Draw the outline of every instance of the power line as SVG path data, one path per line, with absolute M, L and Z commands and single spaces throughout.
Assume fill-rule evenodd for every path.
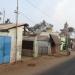
M 24 12 L 20 12 L 24 15 L 22 16 L 26 16 L 24 17 L 30 21 L 30 22 L 35 23 L 32 19 L 24 14 Z
M 17 53 L 18 47 L 17 49 L 18 42 L 17 44 L 18 35 L 17 37 L 18 32 L 17 29 L 18 23 L 18 19 L 19 13 L 18 15 L 19 9 L 19 2 L 20 1 L 16 0 L 17 4 L 16 2 L 16 47 L 15 58 L 15 63 L 16 61 L 17 57 Z
M 27 0 L 27 4 L 28 3 L 35 8 L 41 12 L 41 13 L 49 18 L 49 15 L 47 14 L 39 8 L 33 4 L 33 3 L 28 0 Z
M 35 23 L 35 22 L 31 20 L 28 16 L 25 16 L 27 19 L 33 23 Z

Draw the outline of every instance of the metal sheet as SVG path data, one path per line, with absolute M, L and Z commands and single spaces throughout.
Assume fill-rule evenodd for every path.
M 10 56 L 11 44 L 11 38 L 7 36 L 0 36 L 0 64 L 7 63 L 11 62 L 10 61 Z
M 5 49 L 4 54 L 4 61 L 2 62 L 6 63 L 9 63 L 10 61 L 10 56 L 11 44 L 11 38 L 9 37 L 4 37 L 4 41 L 5 39 L 4 44 Z
M 3 62 L 3 39 L 4 38 L 0 37 L 0 64 L 4 63 Z

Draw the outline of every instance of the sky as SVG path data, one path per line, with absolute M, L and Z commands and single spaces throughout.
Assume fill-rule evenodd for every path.
M 49 23 L 54 25 L 54 29 L 55 31 L 59 31 L 63 27 L 65 22 L 68 22 L 69 26 L 71 26 L 75 28 L 75 24 L 74 26 L 75 22 L 75 0 L 19 0 L 17 1 L 19 1 L 19 23 L 27 23 L 31 26 L 32 26 L 38 23 L 42 22 L 42 20 L 44 20 Z M 11 22 L 15 23 L 16 15 L 14 12 L 16 9 L 16 2 L 17 0 L 5 0 L 1 0 L 0 3 L 0 12 L 4 13 L 3 12 L 5 9 L 5 19 L 10 18 Z M 3 16 L 1 15 L 0 15 L 1 17 Z

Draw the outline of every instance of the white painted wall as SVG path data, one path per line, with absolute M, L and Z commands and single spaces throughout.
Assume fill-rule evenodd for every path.
M 34 58 L 38 57 L 38 47 L 37 36 L 36 35 L 34 42 L 33 51 L 34 51 L 33 53 L 33 57 L 36 57 Z
M 20 61 L 21 59 L 22 46 L 22 38 L 23 34 L 22 36 L 23 28 L 24 27 L 18 27 L 17 30 L 17 51 L 16 48 L 16 28 L 10 29 L 9 32 L 9 36 L 11 36 L 11 52 L 10 61 L 11 63 L 16 61 Z
M 22 45 L 22 38 L 23 34 L 22 36 L 23 32 L 23 26 L 19 27 L 17 29 L 17 52 L 16 49 L 16 28 L 10 29 L 9 32 L 0 32 L 0 36 L 10 36 L 11 38 L 11 45 L 10 58 L 10 63 L 17 61 L 20 61 L 21 59 Z
M 21 55 L 22 49 L 22 45 L 23 33 L 23 27 L 18 27 L 18 32 L 17 37 L 18 35 L 17 40 L 17 51 L 18 49 L 17 54 L 17 61 L 21 60 Z

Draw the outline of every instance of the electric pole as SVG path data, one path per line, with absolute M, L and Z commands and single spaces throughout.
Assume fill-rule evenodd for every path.
M 15 11 L 16 15 L 16 50 L 15 57 L 16 55 L 15 62 L 17 59 L 17 39 L 19 38 L 17 36 L 18 32 L 17 34 L 18 30 L 17 28 L 18 24 L 18 11 L 19 9 L 18 0 L 17 1 L 16 13 Z
M 3 25 L 5 22 L 5 9 L 3 12 Z

